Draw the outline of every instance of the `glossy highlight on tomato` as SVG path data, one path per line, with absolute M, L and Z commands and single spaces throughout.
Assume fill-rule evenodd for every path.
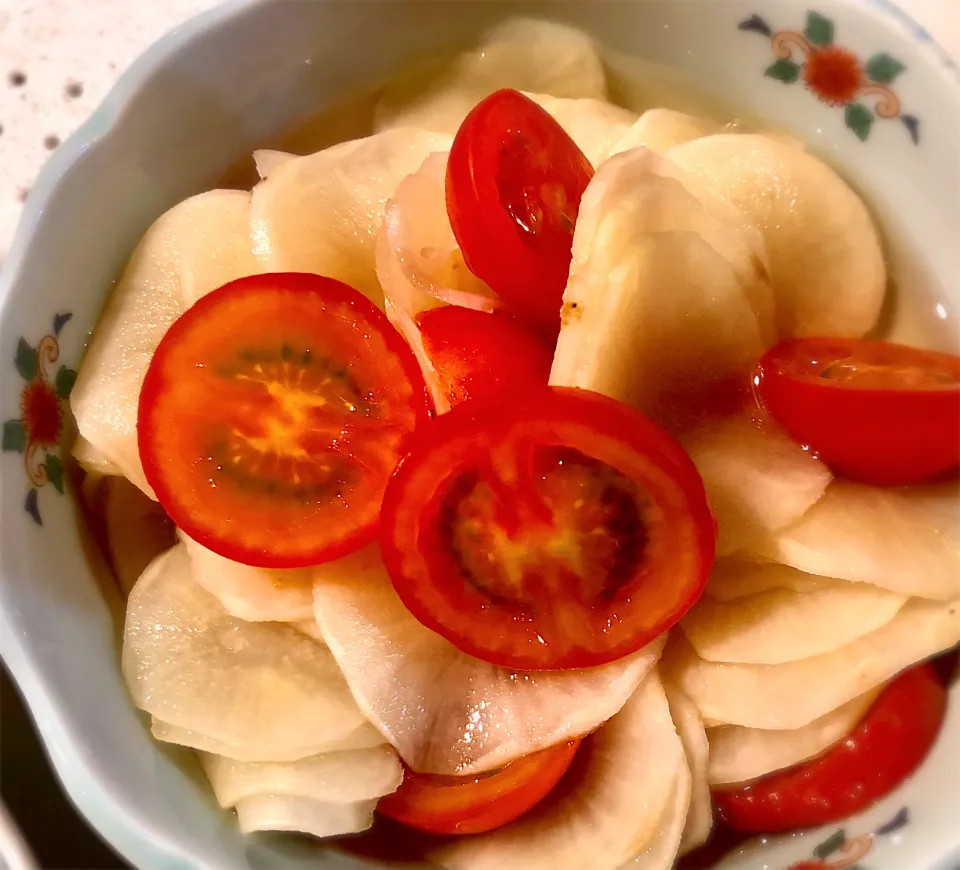
M 451 835 L 477 834 L 496 829 L 516 819 L 534 807 L 550 793 L 570 767 L 581 741 L 578 739 L 524 756 L 498 770 L 474 776 L 442 776 L 417 773 L 407 770 L 399 790 L 381 799 L 377 806 L 378 812 L 398 822 L 428 833 Z
M 337 281 L 311 274 L 275 273 L 236 280 L 203 297 L 170 327 L 155 353 L 141 390 L 138 415 L 138 440 L 145 476 L 171 518 L 189 537 L 229 559 L 261 567 L 300 567 L 334 559 L 366 544 L 375 538 L 383 490 L 415 427 L 429 417 L 429 401 L 415 357 L 381 312 L 357 291 Z
M 773 774 L 741 788 L 714 792 L 714 802 L 721 818 L 735 830 L 753 833 L 769 833 L 816 826 L 839 821 L 868 807 L 901 784 L 923 761 L 938 735 L 946 709 L 946 691 L 931 665 L 923 664 L 906 670 L 885 688 L 856 729 L 845 739 L 814 760 Z
M 593 175 L 593 167 L 568 134 L 544 109 L 516 90 L 503 89 L 482 100 L 464 120 L 451 146 L 446 177 L 446 200 L 450 222 L 468 268 L 490 286 L 510 310 L 550 338 L 559 332 L 562 297 L 569 271 L 573 233 L 583 192 Z
M 793 438 L 817 454 L 836 474 L 871 485 L 905 485 L 919 482 L 960 467 L 960 357 L 881 341 L 836 338 L 787 340 L 771 349 L 759 362 L 754 380 L 756 397 Z
M 682 448 L 662 429 L 625 405 L 595 393 L 567 388 L 545 388 L 501 402 L 467 401 L 422 429 L 388 485 L 381 521 L 381 544 L 385 563 L 399 597 L 418 620 L 466 652 L 488 662 L 516 669 L 564 669 L 604 664 L 640 649 L 678 621 L 701 594 L 714 560 L 716 529 L 697 470 Z
M 423 312 L 416 322 L 422 336 L 424 349 L 435 369 L 442 389 L 452 408 L 469 398 L 486 399 L 546 385 L 549 377 L 553 354 L 551 346 L 507 316 L 454 306 L 446 306 Z

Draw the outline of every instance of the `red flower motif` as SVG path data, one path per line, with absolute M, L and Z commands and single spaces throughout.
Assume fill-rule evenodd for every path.
M 843 48 L 832 46 L 812 50 L 804 66 L 804 77 L 807 88 L 823 102 L 833 106 L 843 106 L 853 101 L 865 83 L 863 68 L 859 58 L 852 52 Z
M 807 859 L 796 863 L 787 868 L 787 870 L 830 870 L 831 865 L 819 859 Z
M 58 443 L 63 420 L 63 416 L 60 401 L 53 387 L 44 380 L 38 378 L 28 383 L 21 393 L 20 418 L 27 435 L 28 442 L 46 446 L 52 446 Z

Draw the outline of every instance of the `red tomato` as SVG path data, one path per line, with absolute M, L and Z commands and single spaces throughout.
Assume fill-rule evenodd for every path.
M 580 743 L 579 739 L 522 757 L 496 771 L 469 777 L 427 775 L 407 771 L 399 790 L 381 799 L 376 807 L 380 813 L 407 826 L 435 834 L 476 834 L 492 830 L 516 819 L 540 802 L 556 785 L 568 770 Z
M 738 790 L 713 792 L 720 817 L 731 827 L 744 832 L 767 833 L 816 826 L 839 821 L 866 808 L 901 784 L 922 762 L 938 734 L 945 711 L 947 693 L 931 665 L 925 664 L 908 669 L 888 685 L 851 735 L 814 760 L 763 778 Z
M 559 330 L 562 296 L 570 267 L 572 239 L 581 197 L 594 172 L 591 164 L 566 132 L 545 110 L 517 91 L 507 89 L 496 92 L 479 103 L 465 119 L 456 136 L 449 155 L 446 182 L 447 209 L 453 230 L 468 268 L 487 283 L 513 311 L 547 335 L 555 336 Z
M 507 392 L 547 385 L 554 350 L 538 337 L 523 329 L 513 320 L 501 314 L 492 314 L 455 306 L 446 306 L 424 312 L 417 319 L 425 350 L 438 375 L 441 387 L 452 407 L 470 398 L 495 398 Z
M 383 314 L 358 292 L 337 281 L 309 274 L 267 274 L 237 280 L 202 298 L 171 326 L 155 353 L 141 390 L 138 421 L 139 448 L 146 478 L 174 522 L 197 542 L 230 559 L 263 567 L 293 567 L 314 564 L 343 555 L 374 539 L 384 488 L 416 425 L 429 416 L 425 387 L 413 355 Z
M 592 392 L 548 387 L 502 404 L 472 400 L 435 419 L 422 431 L 386 489 L 381 522 L 381 543 L 385 562 L 399 597 L 419 620 L 464 651 L 492 664 L 521 669 L 561 669 L 603 664 L 634 652 L 677 622 L 701 594 L 714 559 L 716 529 L 698 472 L 686 454 L 666 432 L 627 406 Z
M 960 357 L 878 341 L 828 338 L 790 340 L 777 345 L 761 359 L 754 382 L 759 399 L 795 440 L 811 449 L 838 474 L 873 485 L 903 485 L 917 482 L 960 466 Z

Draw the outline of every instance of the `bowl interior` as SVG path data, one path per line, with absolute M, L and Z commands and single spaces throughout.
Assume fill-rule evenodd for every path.
M 940 332 L 923 331 L 923 343 L 949 344 L 960 299 L 960 205 L 960 100 L 955 69 L 906 22 L 876 3 L 824 0 L 814 10 L 832 24 L 834 39 L 865 59 L 886 53 L 904 68 L 890 86 L 900 106 L 898 117 L 874 120 L 863 139 L 847 112 L 764 73 L 772 62 L 770 32 L 803 29 L 811 9 L 804 4 L 704 0 L 588 3 L 414 2 L 243 2 L 221 6 L 162 40 L 135 66 L 88 125 L 59 151 L 34 188 L 18 236 L 0 277 L 1 342 L 8 361 L 0 391 L 4 421 L 0 545 L 2 652 L 33 712 L 54 762 L 74 801 L 115 847 L 139 866 L 265 868 L 380 866 L 296 839 L 240 836 L 232 815 L 217 809 L 188 755 L 156 744 L 129 701 L 118 671 L 118 601 L 97 575 L 102 568 L 85 540 L 62 478 L 64 451 L 22 442 L 16 426 L 24 380 L 43 376 L 56 387 L 67 383 L 110 286 L 139 237 L 157 216 L 180 199 L 216 184 L 226 170 L 281 129 L 378 83 L 408 60 L 446 44 L 465 42 L 481 28 L 507 15 L 528 14 L 571 22 L 596 35 L 629 76 L 632 57 L 678 69 L 707 96 L 802 138 L 812 150 L 834 163 L 869 200 L 886 233 L 894 284 L 917 304 L 894 306 L 889 316 L 898 338 L 921 342 L 920 326 L 943 321 Z M 955 823 L 960 797 L 960 702 L 955 691 L 945 733 L 921 774 L 880 805 L 845 826 L 850 833 L 875 833 L 869 870 L 934 870 L 960 842 Z M 724 862 L 724 868 L 787 867 L 833 833 L 831 829 L 754 846 Z

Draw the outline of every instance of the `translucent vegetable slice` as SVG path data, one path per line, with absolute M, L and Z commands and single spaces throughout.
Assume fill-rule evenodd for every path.
M 748 416 L 743 415 L 709 423 L 682 435 L 680 440 L 700 471 L 718 526 L 717 554 L 721 556 L 745 550 L 780 529 L 796 521 L 821 498 L 832 478 L 829 469 L 800 447 L 776 425 L 769 422 L 760 425 Z
M 529 870 L 617 870 L 658 842 L 666 812 L 677 803 L 677 774 L 685 770 L 684 750 L 670 715 L 669 705 L 656 672 L 648 676 L 621 711 L 601 729 L 584 741 L 563 783 L 542 803 L 519 820 L 496 831 L 437 849 L 430 857 L 440 865 L 455 870 L 500 870 L 517 867 Z M 679 820 L 674 839 L 678 841 L 686 814 L 685 809 L 675 815 Z M 670 863 L 649 866 L 669 868 Z
M 769 730 L 730 725 L 708 729 L 707 734 L 709 742 L 709 785 L 714 786 L 739 784 L 800 763 L 816 756 L 851 733 L 856 727 L 880 690 L 879 686 L 851 700 L 801 728 L 788 730 Z
M 773 136 L 722 134 L 693 140 L 668 151 L 668 157 L 686 172 L 685 185 L 709 206 L 716 199 L 735 206 L 763 235 L 769 257 L 770 277 L 775 296 L 780 337 L 809 336 L 861 336 L 875 325 L 885 293 L 886 272 L 877 230 L 868 210 L 854 191 L 827 165 L 811 155 Z
M 724 558 L 716 561 L 704 594 L 717 601 L 730 602 L 772 590 L 780 589 L 798 593 L 818 592 L 830 588 L 846 585 L 847 581 L 841 581 L 806 573 L 782 564 L 763 562 L 745 561 L 739 558 Z
M 239 801 L 236 810 L 241 832 L 247 834 L 259 831 L 282 831 L 303 833 L 319 838 L 327 838 L 362 832 L 372 826 L 376 800 L 366 800 L 348 804 L 320 802 L 304 798 L 278 795 L 259 795 Z
M 644 147 L 658 154 L 664 155 L 675 146 L 709 135 L 721 132 L 723 126 L 713 121 L 665 108 L 654 108 L 648 110 L 615 142 L 608 155 L 610 156 L 639 147 Z
M 317 621 L 361 709 L 412 768 L 420 772 L 454 775 L 493 770 L 523 755 L 589 732 L 616 713 L 658 660 L 662 640 L 610 665 L 588 669 L 553 672 L 518 672 L 491 665 L 467 655 L 417 621 L 398 599 L 375 548 L 316 569 L 314 589 Z
M 728 412 L 740 405 L 757 352 L 768 344 L 764 322 L 770 304 L 761 261 L 746 235 L 711 215 L 670 173 L 665 161 L 643 148 L 615 156 L 600 167 L 583 195 L 573 242 L 573 257 L 561 315 L 562 322 L 550 383 L 590 389 L 623 401 L 672 429 L 684 428 L 706 415 Z
M 719 601 L 707 596 L 702 597 L 681 622 L 681 629 L 700 657 L 709 661 L 775 665 L 827 653 L 884 626 L 892 620 L 906 601 L 906 597 L 871 585 L 838 582 L 813 591 L 800 592 L 783 588 L 773 588 L 728 602 Z M 771 566 L 768 570 L 779 571 L 779 566 Z
M 430 152 L 449 150 L 450 137 L 412 129 L 396 129 L 271 166 L 269 177 L 253 190 L 251 205 L 251 226 L 255 253 L 264 271 L 309 272 L 340 280 L 360 291 L 378 305 L 383 306 L 383 295 L 375 273 L 375 250 L 384 215 L 386 202 L 406 176 L 416 171 Z
M 679 846 L 679 854 L 685 854 L 705 843 L 710 834 L 713 817 L 708 780 L 708 760 L 709 748 L 707 736 L 699 711 L 691 699 L 676 686 L 665 680 L 663 686 L 669 703 L 671 715 L 684 749 L 690 781 L 688 806 L 684 808 L 685 822 Z
M 516 18 L 504 22 L 486 33 L 475 46 L 457 54 L 438 55 L 433 60 L 393 77 L 375 107 L 375 129 L 408 126 L 454 134 L 470 110 L 485 97 L 505 87 L 563 98 L 587 97 L 602 100 L 606 98 L 606 80 L 600 56 L 592 39 L 580 30 L 554 22 Z
M 838 480 L 830 486 L 822 500 L 797 523 L 758 543 L 754 549 L 761 556 L 790 565 L 808 573 L 872 584 L 901 594 L 946 601 L 960 597 L 960 488 L 956 483 L 904 488 L 878 488 Z
M 152 498 L 152 492 L 144 477 L 138 450 L 136 424 L 139 393 L 153 353 L 170 324 L 197 298 L 236 278 L 261 272 L 252 254 L 252 246 L 248 235 L 250 195 L 242 191 L 216 190 L 187 199 L 160 217 L 142 238 L 101 314 L 69 400 L 81 435 L 105 459 Z
M 553 117 L 574 141 L 593 166 L 597 167 L 615 151 L 614 145 L 623 139 L 637 119 L 635 113 L 600 99 L 586 98 L 566 98 L 554 97 L 544 94 L 526 93 Z
M 689 695 L 705 717 L 715 722 L 765 729 L 798 729 L 888 680 L 902 670 L 960 642 L 960 600 L 937 602 L 913 599 L 885 626 L 837 649 L 817 656 L 777 665 L 713 663 L 700 659 L 681 633 L 674 633 L 664 656 L 663 672 Z
M 192 580 L 190 561 L 184 547 L 180 544 L 151 563 L 131 593 L 127 607 L 122 659 L 122 670 L 136 705 L 162 721 L 234 746 L 258 745 L 273 753 L 300 746 L 306 755 L 316 754 L 316 748 L 345 737 L 365 722 L 328 650 L 288 625 L 245 622 L 227 614 L 217 600 Z
M 395 791 L 403 779 L 403 770 L 395 751 L 386 745 L 365 749 L 329 752 L 290 762 L 246 762 L 203 752 L 200 756 L 200 761 L 221 807 L 230 808 L 247 799 L 261 795 L 297 797 L 325 803 L 346 804 L 377 798 Z
M 118 476 L 122 474 L 119 468 L 82 436 L 78 436 L 72 450 L 73 457 L 88 474 L 102 476 Z
M 294 622 L 311 619 L 313 615 L 311 569 L 266 569 L 245 565 L 214 553 L 181 533 L 180 538 L 190 558 L 193 579 L 208 592 L 214 595 L 229 614 L 247 621 Z

